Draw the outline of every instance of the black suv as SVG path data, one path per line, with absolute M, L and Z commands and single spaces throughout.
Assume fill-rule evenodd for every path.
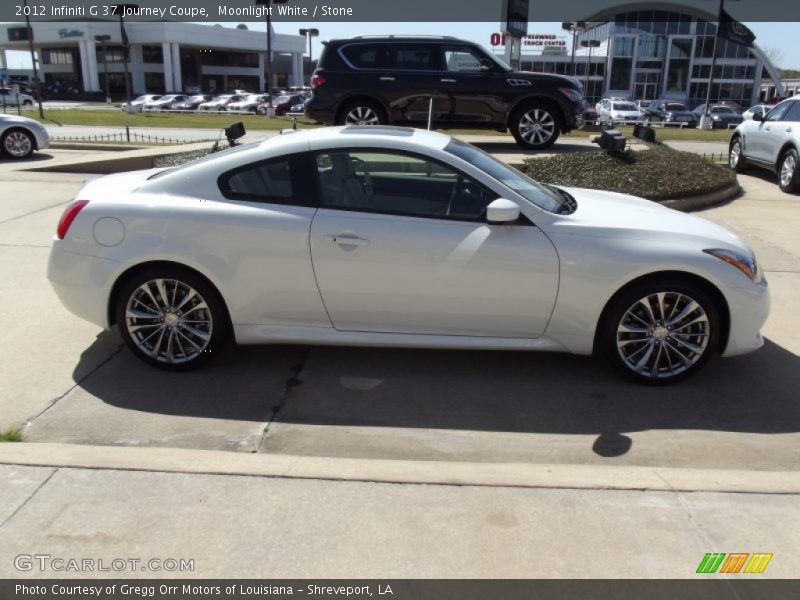
M 528 148 L 541 149 L 551 146 L 561 134 L 583 125 L 582 85 L 573 78 L 549 74 L 514 71 L 477 44 L 449 37 L 360 37 L 326 42 L 311 82 L 313 96 L 306 106 L 306 116 L 325 124 L 427 124 L 431 97 L 433 100 L 433 124 L 439 128 L 485 128 L 511 132 L 518 143 Z

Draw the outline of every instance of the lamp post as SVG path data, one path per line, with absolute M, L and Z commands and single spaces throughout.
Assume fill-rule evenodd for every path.
M 44 119 L 43 106 L 41 96 L 41 83 L 38 76 L 37 64 L 34 47 L 33 32 L 30 22 L 27 0 L 23 0 L 25 8 L 25 18 L 27 29 L 27 37 L 28 39 L 34 77 L 34 81 L 36 84 L 36 95 L 38 103 L 39 113 L 40 118 Z
M 271 81 L 272 73 L 272 49 L 271 4 L 284 4 L 289 0 L 254 0 L 256 6 L 264 6 L 265 10 L 267 49 L 266 84 L 266 91 L 268 95 L 268 113 L 272 113 L 273 104 L 272 103 Z
M 111 103 L 109 81 L 108 74 L 107 51 L 106 43 L 111 39 L 111 35 L 95 35 L 94 37 L 95 41 L 100 43 L 103 50 L 103 58 L 104 74 L 106 98 L 106 103 Z
M 118 4 L 115 9 L 119 12 L 120 22 L 120 30 L 123 50 L 124 77 L 126 100 L 126 117 L 125 121 L 126 135 L 126 140 L 130 143 L 129 118 L 129 113 L 131 106 L 131 98 L 128 66 L 130 46 L 124 24 L 124 13 L 127 11 L 134 12 L 140 7 L 135 4 Z
M 572 37 L 571 68 L 571 73 L 573 77 L 576 75 L 575 54 L 576 44 L 576 35 L 586 30 L 586 22 L 562 22 L 562 29 L 571 33 Z
M 309 61 L 313 67 L 312 44 L 312 38 L 319 36 L 319 30 L 315 28 L 301 28 L 299 30 L 299 34 L 307 37 L 308 39 Z M 304 79 L 304 73 L 303 76 Z
M 584 92 L 584 98 L 588 90 L 589 76 L 591 65 L 592 49 L 601 46 L 601 41 L 594 39 L 588 40 L 581 40 L 581 47 L 589 47 L 588 61 L 586 69 Z

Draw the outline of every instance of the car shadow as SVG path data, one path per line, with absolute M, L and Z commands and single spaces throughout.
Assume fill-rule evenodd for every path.
M 211 364 L 200 370 L 168 373 L 144 365 L 125 348 L 88 376 L 84 362 L 96 362 L 94 345 L 108 346 L 107 331 L 83 354 L 74 374 L 81 387 L 107 404 L 128 410 L 204 418 L 257 420 L 274 410 L 274 420 L 287 423 L 562 434 L 592 434 L 600 436 L 596 453 L 614 455 L 628 443 L 620 433 L 657 429 L 703 430 L 773 434 L 800 432 L 800 357 L 768 340 L 760 351 L 739 357 L 714 360 L 696 377 L 677 385 L 658 387 L 637 385 L 619 376 L 598 359 L 554 353 L 283 346 L 229 347 Z M 285 387 L 272 395 L 284 398 L 281 405 L 265 406 L 262 383 L 255 384 L 268 368 L 280 367 L 270 384 Z
M 42 162 L 54 159 L 54 155 L 44 152 L 36 151 L 28 157 L 24 159 L 14 159 L 6 157 L 0 154 L 0 164 L 19 164 L 21 165 L 33 162 Z

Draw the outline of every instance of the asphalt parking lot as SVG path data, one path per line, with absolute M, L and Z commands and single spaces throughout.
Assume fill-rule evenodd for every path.
M 736 230 L 755 248 L 772 286 L 774 310 L 765 328 L 766 347 L 753 355 L 716 361 L 693 380 L 663 390 L 628 384 L 593 359 L 556 354 L 307 347 L 232 347 L 205 371 L 169 375 L 144 366 L 122 347 L 116 332 L 104 332 L 72 316 L 60 304 L 44 278 L 49 242 L 61 212 L 86 175 L 23 172 L 0 161 L 0 298 L 7 313 L 0 351 L 4 385 L 0 392 L 0 429 L 23 425 L 26 441 L 108 445 L 172 447 L 320 456 L 456 461 L 603 464 L 787 471 L 800 468 L 800 319 L 795 303 L 800 289 L 800 199 L 780 192 L 770 176 L 739 176 L 746 195 L 729 204 L 700 214 Z

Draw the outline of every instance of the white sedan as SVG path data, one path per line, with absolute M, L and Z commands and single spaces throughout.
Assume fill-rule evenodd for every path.
M 439 133 L 392 127 L 349 126 L 297 132 L 233 148 L 179 167 L 111 175 L 88 182 L 65 210 L 52 243 L 47 276 L 64 305 L 75 314 L 104 328 L 116 326 L 134 355 L 155 366 L 177 370 L 198 365 L 217 355 L 231 335 L 238 344 L 283 343 L 557 351 L 604 355 L 625 375 L 639 382 L 668 384 L 697 372 L 717 352 L 727 357 L 755 350 L 764 343 L 759 331 L 769 312 L 769 288 L 750 248 L 734 234 L 710 222 L 623 194 L 542 185 L 473 146 Z

